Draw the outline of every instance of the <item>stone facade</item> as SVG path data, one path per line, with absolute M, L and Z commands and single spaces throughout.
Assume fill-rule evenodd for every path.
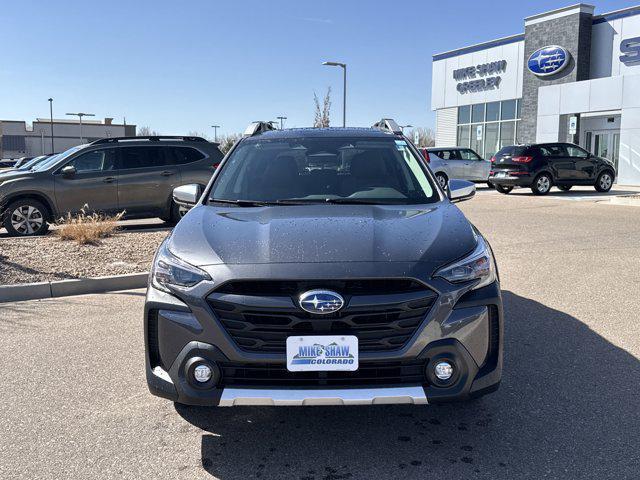
M 580 81 L 589 79 L 592 21 L 593 15 L 589 13 L 582 12 L 529 24 L 525 23 L 523 94 L 521 105 L 521 120 L 517 141 L 521 143 L 532 143 L 536 141 L 537 112 L 538 102 L 538 88 L 547 85 Z M 550 45 L 558 45 L 563 47 L 572 55 L 568 66 L 556 75 L 541 78 L 529 71 L 526 63 L 530 55 L 538 49 Z

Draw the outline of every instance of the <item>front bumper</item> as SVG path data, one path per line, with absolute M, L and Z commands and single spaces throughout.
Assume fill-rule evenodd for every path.
M 198 357 L 220 367 L 220 372 L 227 372 L 225 365 L 245 366 L 276 374 L 280 380 L 286 375 L 285 354 L 249 352 L 239 347 L 229 335 L 206 301 L 212 290 L 212 285 L 200 285 L 193 292 L 169 294 L 149 286 L 145 308 L 146 377 L 150 391 L 154 394 L 184 404 L 214 406 L 255 405 L 329 405 L 420 404 L 459 400 L 481 395 L 497 389 L 501 378 L 503 341 L 502 301 L 498 282 L 477 290 L 470 290 L 470 286 L 454 286 L 441 279 L 420 280 L 419 275 L 411 275 L 439 294 L 437 299 L 410 340 L 402 348 L 386 351 L 363 351 L 360 355 L 361 370 L 408 363 L 424 365 L 424 373 L 438 359 L 451 359 L 456 365 L 456 381 L 446 386 L 438 385 L 436 379 L 426 373 L 411 383 L 398 382 L 349 385 L 348 379 L 342 384 L 308 385 L 289 382 L 283 388 L 281 383 L 253 385 L 229 382 L 223 373 L 219 382 L 209 388 L 201 388 L 189 377 L 189 362 Z M 398 265 L 398 274 L 407 272 L 406 265 Z M 298 268 L 300 275 L 305 275 L 304 268 Z
M 420 386 L 399 386 L 397 387 L 365 388 L 349 389 L 345 388 L 333 389 L 287 389 L 237 388 L 230 387 L 223 390 L 219 406 L 322 406 L 337 405 L 341 406 L 350 405 L 407 404 L 428 404 L 424 389 Z

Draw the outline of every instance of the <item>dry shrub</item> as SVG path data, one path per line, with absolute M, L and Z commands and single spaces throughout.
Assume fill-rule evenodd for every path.
M 55 234 L 62 240 L 70 240 L 75 241 L 80 245 L 98 245 L 101 238 L 109 237 L 115 233 L 119 228 L 117 223 L 124 215 L 124 211 L 112 216 L 96 213 L 87 214 L 85 210 L 89 207 L 85 205 L 78 215 L 74 215 L 68 214 L 60 219 L 56 224 L 59 227 L 55 230 Z

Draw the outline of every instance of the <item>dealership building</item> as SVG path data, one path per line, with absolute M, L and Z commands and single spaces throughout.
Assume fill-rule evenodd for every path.
M 100 139 L 136 135 L 136 126 L 128 124 L 118 124 L 113 122 L 113 118 L 107 118 L 103 120 L 83 120 L 81 125 L 78 120 L 66 119 L 55 119 L 38 118 L 30 124 L 22 120 L 0 120 L 0 159 L 9 158 L 16 158 L 62 152 L 74 146 Z
M 596 15 L 592 5 L 578 4 L 524 18 L 524 33 L 434 55 L 431 102 L 436 114 L 436 146 L 463 146 L 472 148 L 485 158 L 489 158 L 503 146 L 518 143 L 549 142 L 573 142 L 599 156 L 608 158 L 616 164 L 619 184 L 640 184 L 640 6 Z

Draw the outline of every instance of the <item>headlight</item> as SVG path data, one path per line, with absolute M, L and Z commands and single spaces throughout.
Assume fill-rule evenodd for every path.
M 167 247 L 167 241 L 164 241 L 160 247 L 155 257 L 151 272 L 151 279 L 154 287 L 166 292 L 170 292 L 170 287 L 186 288 L 194 286 L 204 280 L 211 280 L 211 277 L 204 271 L 183 261 L 171 253 Z
M 492 253 L 486 241 L 478 234 L 476 248 L 466 257 L 437 271 L 435 277 L 441 277 L 452 283 L 460 283 L 474 280 L 478 280 L 477 284 L 472 288 L 476 289 L 490 284 L 496 280 L 496 267 Z

